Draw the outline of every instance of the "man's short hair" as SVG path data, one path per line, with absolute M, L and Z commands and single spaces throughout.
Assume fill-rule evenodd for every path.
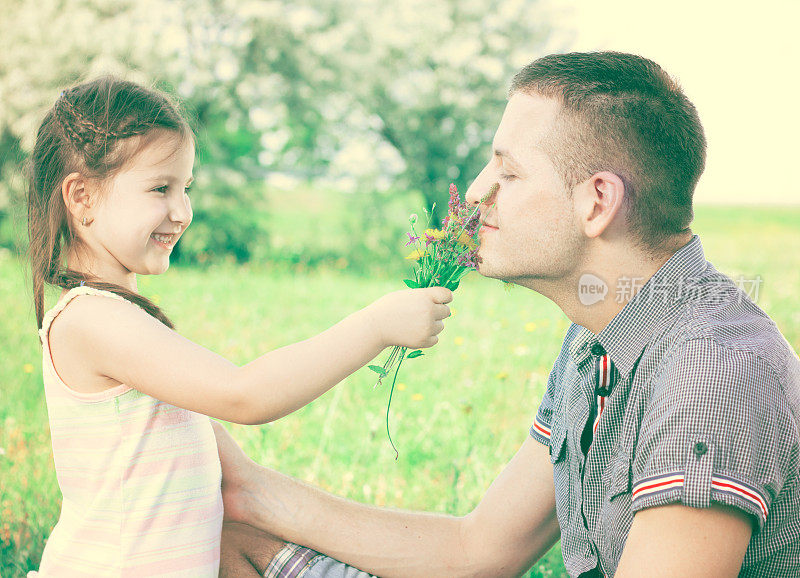
M 627 219 L 638 242 L 647 249 L 659 251 L 672 236 L 686 230 L 693 218 L 692 194 L 705 165 L 706 140 L 696 109 L 683 93 L 679 85 L 655 62 L 637 55 L 614 52 L 593 52 L 548 55 L 531 63 L 518 72 L 511 84 L 509 95 L 519 92 L 539 95 L 560 101 L 562 107 L 554 129 L 541 144 L 560 173 L 568 190 L 599 171 L 611 171 L 624 181 Z

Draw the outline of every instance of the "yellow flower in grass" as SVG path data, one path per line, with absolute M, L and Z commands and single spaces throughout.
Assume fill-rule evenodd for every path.
M 424 257 L 428 255 L 427 251 L 421 251 L 418 249 L 416 249 L 410 253 L 406 258 L 408 260 L 414 260 L 418 261 Z
M 411 397 L 412 400 L 415 401 L 420 401 L 424 399 L 424 397 L 422 394 L 418 393 L 414 393 Z

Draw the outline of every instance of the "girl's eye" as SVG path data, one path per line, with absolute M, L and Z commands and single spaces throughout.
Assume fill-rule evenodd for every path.
M 153 189 L 152 190 L 152 191 L 157 192 L 164 194 L 166 194 L 166 193 L 168 189 L 168 185 L 162 185 L 164 186 L 157 187 Z
M 184 187 L 184 193 L 187 195 L 189 195 L 190 192 L 192 187 L 191 186 L 188 186 Z
M 502 173 L 501 175 L 500 173 L 500 178 L 507 181 L 511 181 L 517 178 L 515 175 L 513 175 Z

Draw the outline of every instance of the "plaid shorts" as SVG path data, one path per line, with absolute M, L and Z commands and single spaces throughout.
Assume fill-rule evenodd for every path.
M 291 543 L 287 543 L 284 547 L 271 561 L 264 574 L 264 578 L 317 578 L 321 577 L 342 578 L 375 578 L 368 574 L 331 558 L 306 547 Z

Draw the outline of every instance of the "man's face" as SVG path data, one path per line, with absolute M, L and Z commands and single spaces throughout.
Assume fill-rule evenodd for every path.
M 480 230 L 479 272 L 486 276 L 514 282 L 536 289 L 542 286 L 536 280 L 559 280 L 567 277 L 576 267 L 583 240 L 573 208 L 572 196 L 566 189 L 549 156 L 541 149 L 541 142 L 552 130 L 560 109 L 558 101 L 535 95 L 516 93 L 510 99 L 494 138 L 492 158 L 469 188 L 466 199 L 474 204 L 484 197 L 496 182 L 500 189 L 481 206 L 483 226 Z

